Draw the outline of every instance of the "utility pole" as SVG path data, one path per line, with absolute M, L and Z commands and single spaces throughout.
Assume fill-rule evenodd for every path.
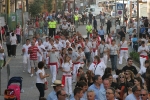
M 75 13 L 75 0 L 74 1 L 74 15 Z
M 28 12 L 28 8 L 29 4 L 28 6 L 28 0 L 26 0 L 26 12 Z
M 139 38 L 139 29 L 140 31 L 139 24 L 139 0 L 137 0 L 137 30 L 138 40 Z
M 23 0 L 21 0 L 21 4 L 22 8 L 21 7 L 22 11 L 22 46 L 24 43 L 24 20 L 23 16 L 24 12 L 24 5 Z
M 124 13 L 125 11 L 124 0 L 123 1 L 123 26 L 124 24 Z

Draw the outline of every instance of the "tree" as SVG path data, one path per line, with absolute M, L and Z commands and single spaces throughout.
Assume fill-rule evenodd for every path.
M 63 0 L 58 0 L 58 6 L 57 4 L 58 8 L 58 9 L 62 9 L 62 2 L 61 1 Z
M 35 16 L 41 12 L 42 8 L 42 4 L 44 3 L 43 0 L 34 0 L 29 6 L 29 14 L 30 12 L 31 16 Z
M 48 12 L 51 12 L 52 8 L 52 0 L 47 0 L 47 8 Z

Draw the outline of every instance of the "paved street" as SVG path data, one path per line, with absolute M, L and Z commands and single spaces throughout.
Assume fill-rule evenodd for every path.
M 24 74 L 22 71 L 23 67 L 22 69 L 22 58 L 21 54 L 22 50 L 21 52 L 22 45 L 19 45 L 17 48 L 17 53 L 16 58 L 12 57 L 7 57 L 7 60 L 10 65 L 10 71 L 11 69 L 10 77 L 17 76 L 22 76 L 23 78 L 23 88 L 25 92 L 23 93 L 21 93 L 21 100 L 38 100 L 39 93 L 35 85 L 36 81 L 36 76 L 32 77 L 29 76 L 31 75 L 26 72 Z M 2 95 L 4 91 L 6 89 L 7 83 L 7 75 L 6 66 L 2 71 Z M 51 85 L 51 77 L 47 78 L 47 79 L 49 83 L 49 87 L 48 90 L 45 91 L 45 95 L 46 99 L 48 95 L 53 89 L 50 85 Z M 86 37 L 86 33 L 85 26 L 81 25 L 77 30 L 78 31 L 85 37 Z M 118 68 L 121 68 L 126 65 L 125 59 L 122 65 L 118 65 Z M 59 69 L 59 72 L 57 76 L 58 76 L 57 79 L 61 79 L 61 75 L 62 75 L 61 71 Z M 4 96 L 2 96 L 4 95 L 0 96 L 0 100 L 3 100 Z M 108 67 L 111 67 L 111 65 L 109 61 L 108 63 Z M 47 74 L 48 73 L 50 72 L 49 69 L 46 69 Z M 112 25 L 112 29 L 115 29 L 115 27 L 116 26 Z M 73 84 L 73 88 L 74 86 L 76 84 Z M 98 22 L 99 24 L 99 19 Z M 106 28 L 105 26 L 104 29 Z M 99 27 L 98 28 L 99 30 Z M 5 47 L 6 49 L 6 46 Z

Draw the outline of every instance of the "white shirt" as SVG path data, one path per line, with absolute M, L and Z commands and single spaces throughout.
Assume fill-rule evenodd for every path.
M 140 55 L 144 55 L 144 56 L 147 56 L 147 52 L 141 50 L 146 50 L 146 51 L 149 51 L 149 49 L 148 46 L 145 46 L 143 47 L 143 46 L 141 46 L 138 48 L 138 52 L 141 52 Z M 141 51 L 142 51 L 142 52 Z
M 41 53 L 41 55 L 38 51 L 37 56 L 43 56 L 43 54 L 45 50 L 45 46 L 41 44 L 41 45 L 36 46 L 38 47 L 38 48 Z
M 105 66 L 104 62 L 101 62 L 97 65 L 93 63 L 90 65 L 89 70 L 90 70 L 96 75 L 100 75 L 102 77 L 104 74 L 105 68 L 106 70 L 106 64 Z
M 84 52 L 90 52 L 90 50 L 92 47 L 92 43 L 90 42 L 88 42 L 86 46 L 85 44 L 85 47 Z
M 22 54 L 27 56 L 28 54 L 29 56 L 28 52 L 28 48 L 32 45 L 30 44 L 26 45 L 28 44 L 24 44 L 22 48 L 23 50 L 24 48 L 24 54 Z
M 74 61 L 78 58 L 77 57 L 81 56 L 76 52 L 73 52 L 72 50 L 72 54 L 68 54 L 68 56 L 72 59 L 70 60 Z
M 17 39 L 15 34 L 14 36 L 12 36 L 10 37 L 11 45 L 16 45 L 17 43 L 16 44 Z
M 41 79 L 39 74 L 42 73 L 42 75 L 45 75 L 45 73 L 44 69 L 40 70 L 42 69 L 38 69 L 38 71 L 36 73 L 37 78 L 36 79 L 36 83 L 44 83 L 45 81 L 45 79 Z
M 127 41 L 123 41 L 125 42 L 120 41 L 120 48 L 128 48 L 128 42 Z
M 66 62 L 68 63 L 62 63 L 62 66 L 63 70 L 68 71 L 70 71 L 72 66 L 72 63 L 70 62 Z M 63 72 L 63 75 L 71 75 L 71 71 L 70 73 L 67 73 Z

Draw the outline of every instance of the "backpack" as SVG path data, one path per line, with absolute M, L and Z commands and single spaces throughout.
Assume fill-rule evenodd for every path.
M 4 100 L 17 100 L 17 98 L 16 98 L 14 89 L 6 89 L 4 92 Z

